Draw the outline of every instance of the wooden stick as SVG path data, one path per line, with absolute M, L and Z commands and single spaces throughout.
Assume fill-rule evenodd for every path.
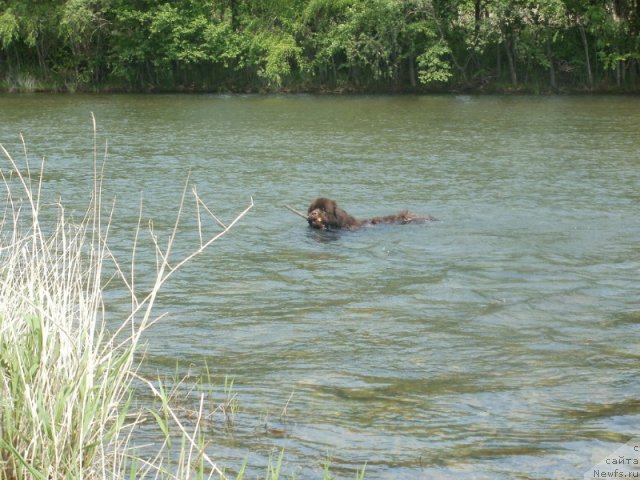
M 284 205 L 287 209 L 296 214 L 300 216 L 306 220 L 307 219 L 307 215 L 287 205 Z

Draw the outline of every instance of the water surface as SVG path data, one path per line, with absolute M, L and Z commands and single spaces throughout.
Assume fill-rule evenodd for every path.
M 106 198 L 116 200 L 113 239 L 116 250 L 127 251 L 143 191 L 144 216 L 153 217 L 159 231 L 169 226 L 188 171 L 200 194 L 224 221 L 229 221 L 254 198 L 255 207 L 238 227 L 169 282 L 158 307 L 170 314 L 150 331 L 145 373 L 187 371 L 202 373 L 207 365 L 220 390 L 225 374 L 233 379 L 240 406 L 233 427 L 225 429 L 221 418 L 208 431 L 211 456 L 234 470 L 247 460 L 250 477 L 262 476 L 270 454 L 285 450 L 283 471 L 299 478 L 320 478 L 326 460 L 338 478 L 353 478 L 366 461 L 368 479 L 417 478 L 578 478 L 640 430 L 639 336 L 640 332 L 640 154 L 640 99 L 633 97 L 505 97 L 445 96 L 411 97 L 221 96 L 0 96 L 0 143 L 19 154 L 18 132 L 24 133 L 32 160 L 47 157 L 46 191 L 72 204 L 86 202 L 91 176 L 91 111 L 96 115 L 101 143 L 108 139 Z M 287 203 L 302 210 L 316 195 L 330 196 L 355 217 L 377 216 L 406 209 L 435 216 L 439 221 L 423 225 L 379 226 L 336 235 L 310 231 L 302 220 L 282 207 Z M 191 207 L 180 237 L 182 252 L 198 242 Z M 128 306 L 116 290 L 108 307 L 117 313 Z M 156 261 L 150 252 L 139 257 L 142 273 Z

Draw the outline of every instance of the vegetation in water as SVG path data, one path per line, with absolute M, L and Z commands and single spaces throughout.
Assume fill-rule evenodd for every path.
M 195 91 L 386 91 L 521 91 L 544 92 L 567 91 L 638 91 L 640 69 L 640 4 L 633 0 L 276 0 L 164 0 L 54 0 L 43 2 L 24 0 L 0 0 L 0 89 L 8 91 L 60 90 Z

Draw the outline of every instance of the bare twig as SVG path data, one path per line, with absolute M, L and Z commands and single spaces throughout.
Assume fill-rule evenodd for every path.
M 192 190 L 193 193 L 196 199 L 197 206 L 198 205 L 202 205 L 202 206 L 212 217 L 218 224 L 218 225 L 226 230 L 227 226 L 213 214 L 206 204 L 204 204 L 198 194 L 197 193 L 195 185 Z
M 280 416 L 281 420 L 285 421 L 286 420 L 287 412 L 288 407 L 293 397 L 294 393 L 294 391 L 292 391 L 282 411 Z
M 284 205 L 285 207 L 286 208 L 295 214 L 300 216 L 306 220 L 307 219 L 307 215 L 306 215 L 298 210 L 297 210 L 293 208 L 288 205 Z

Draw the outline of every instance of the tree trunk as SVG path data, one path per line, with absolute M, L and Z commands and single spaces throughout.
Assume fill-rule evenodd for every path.
M 586 39 L 586 34 L 582 20 L 580 19 L 578 25 L 585 52 L 586 67 L 587 71 L 588 84 L 589 88 L 593 88 L 593 77 L 591 67 L 589 51 L 587 37 Z
M 475 0 L 474 5 L 475 33 L 475 40 L 477 41 L 480 31 L 480 24 L 482 13 L 481 4 L 481 0 Z
M 331 62 L 331 63 L 333 78 L 333 83 L 336 84 L 338 83 L 338 78 L 337 69 L 335 61 L 335 59 L 332 55 Z
M 548 41 L 546 44 L 547 56 L 549 63 L 550 86 L 553 90 L 557 90 L 557 84 L 553 58 L 552 56 L 550 44 Z
M 44 79 L 48 79 L 48 71 L 46 49 L 42 41 L 36 41 L 36 51 L 39 65 L 42 76 Z
M 515 63 L 512 50 L 512 43 L 510 39 L 505 42 L 505 49 L 510 70 L 511 82 L 513 86 L 517 86 L 518 83 L 516 70 L 515 67 Z
M 238 0 L 230 0 L 230 5 L 231 22 L 231 26 L 234 31 L 238 30 L 239 23 L 238 18 L 239 20 L 239 11 Z
M 410 84 L 414 89 L 417 85 L 415 73 L 415 69 L 414 58 L 410 56 L 409 61 L 409 70 Z
M 624 75 L 623 62 L 619 59 L 616 63 L 616 83 L 619 88 L 622 84 L 623 76 Z

